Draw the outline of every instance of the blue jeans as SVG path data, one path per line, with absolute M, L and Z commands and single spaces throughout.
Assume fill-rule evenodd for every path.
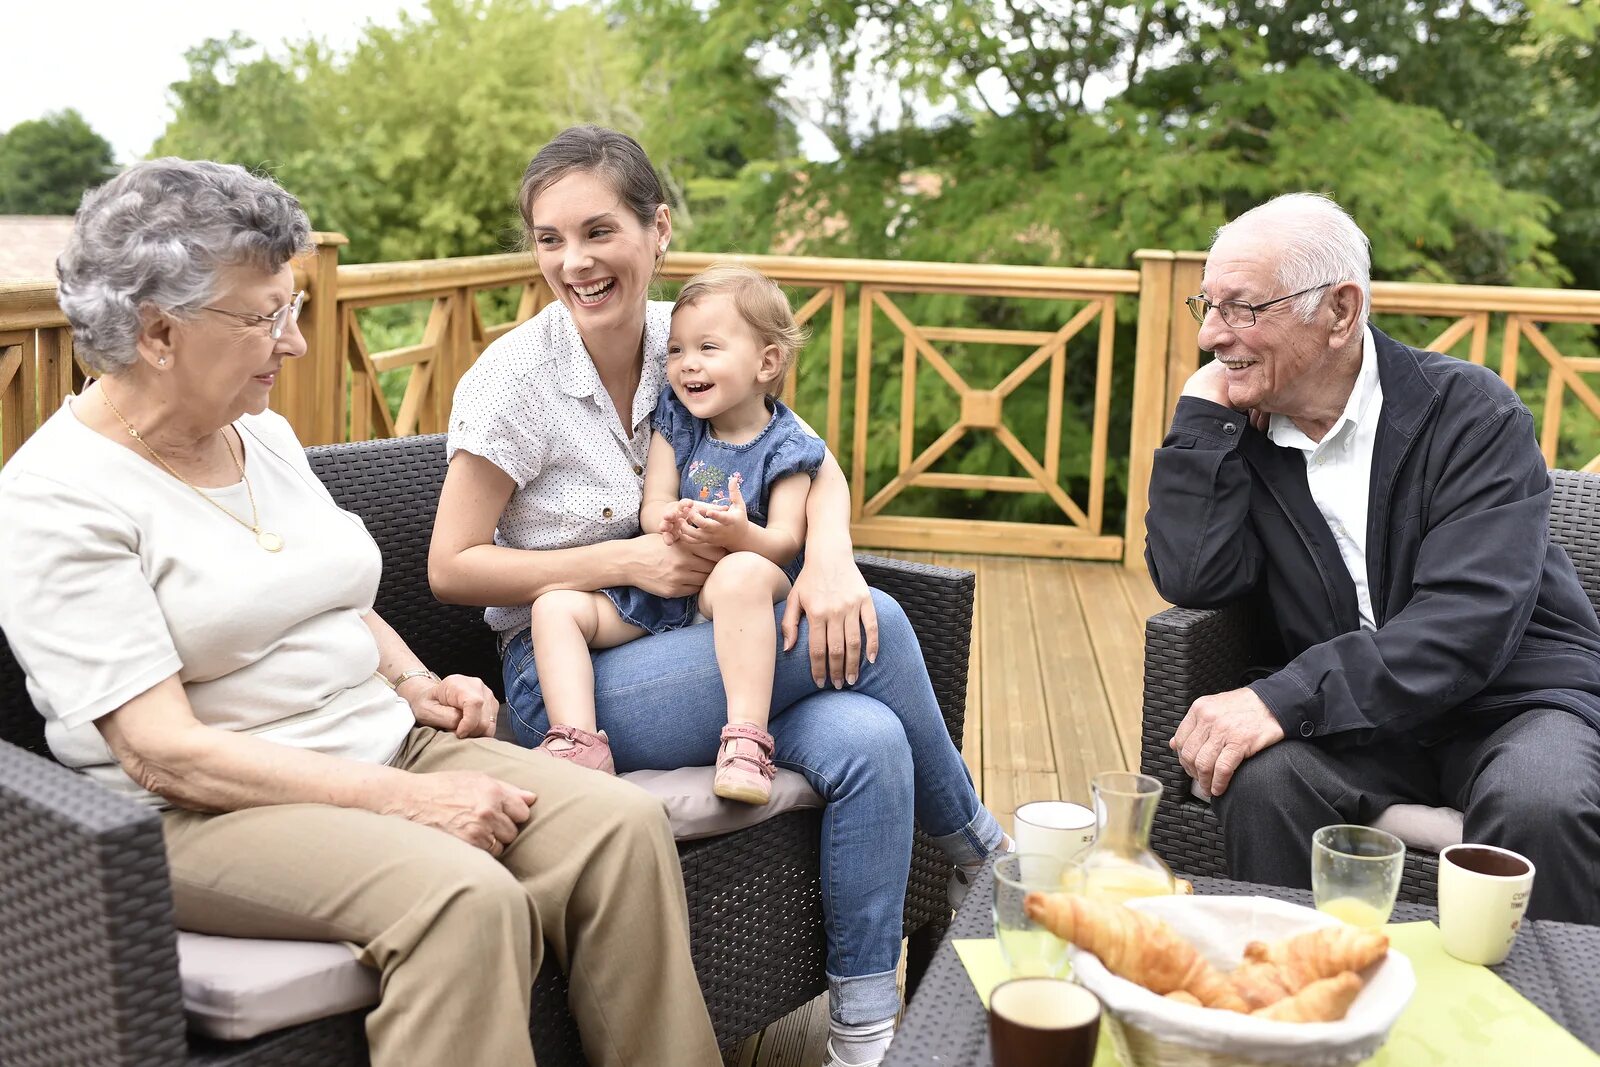
M 777 764 L 802 773 L 826 802 L 822 826 L 821 863 L 831 1015 L 837 1023 L 858 1024 L 889 1018 L 900 1008 L 895 984 L 914 820 L 955 863 L 978 862 L 999 844 L 1003 832 L 976 795 L 970 776 L 945 727 L 914 632 L 897 602 L 874 589 L 881 647 L 876 663 L 863 662 L 857 684 L 844 690 L 818 689 L 811 677 L 805 623 L 794 650 L 777 654 L 770 725 Z M 597 725 L 607 731 L 618 771 L 713 765 L 727 713 L 710 625 L 699 625 L 639 640 L 595 654 Z M 504 652 L 504 678 L 514 733 L 523 745 L 538 745 L 548 727 L 528 630 L 511 639 Z

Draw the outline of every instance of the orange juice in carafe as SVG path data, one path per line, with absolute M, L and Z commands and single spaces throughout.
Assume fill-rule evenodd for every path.
M 1070 880 L 1080 884 L 1067 886 L 1093 897 L 1119 903 L 1139 897 L 1173 894 L 1175 883 L 1170 869 L 1150 847 L 1150 833 L 1161 792 L 1160 782 L 1153 777 L 1125 772 L 1106 772 L 1096 776 L 1092 783 L 1097 821 L 1097 838 Z

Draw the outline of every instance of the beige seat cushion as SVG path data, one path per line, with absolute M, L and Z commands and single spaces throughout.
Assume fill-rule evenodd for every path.
M 1410 848 L 1437 853 L 1445 847 L 1462 842 L 1463 826 L 1463 813 L 1451 808 L 1399 803 L 1390 807 L 1375 820 L 1372 825 L 1397 837 Z M 1191 795 L 1208 805 L 1212 798 L 1202 791 L 1198 783 L 1191 782 Z
M 234 938 L 179 932 L 178 939 L 180 981 L 186 1016 L 191 1029 L 206 1036 L 227 1040 L 244 1040 L 267 1032 L 374 1005 L 378 1002 L 378 973 L 358 963 L 352 946 L 340 943 Z
M 643 770 L 624 773 L 619 777 L 637 785 L 661 799 L 667 810 L 676 840 L 684 841 L 719 835 L 752 826 L 790 810 L 824 807 L 824 801 L 798 772 L 780 768 L 775 776 L 771 800 L 765 805 L 752 805 L 716 797 L 712 791 L 714 767 L 692 767 L 673 770 Z
M 772 798 L 767 805 L 755 806 L 717 798 L 712 791 L 714 768 L 697 767 L 672 770 L 645 770 L 623 773 L 621 777 L 645 789 L 662 800 L 672 825 L 675 839 L 685 841 L 720 835 L 751 826 L 791 810 L 824 807 L 824 802 L 799 773 L 780 768 L 775 778 Z M 497 720 L 496 737 L 511 744 L 518 743 L 510 727 L 512 712 L 503 702 Z
M 1412 804 L 1400 804 L 1389 807 L 1371 825 L 1399 837 L 1409 848 L 1437 853 L 1447 846 L 1461 843 L 1463 838 L 1463 814 L 1455 809 Z

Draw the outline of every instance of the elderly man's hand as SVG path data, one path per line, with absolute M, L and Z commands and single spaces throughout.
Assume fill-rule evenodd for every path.
M 1219 359 L 1213 359 L 1198 368 L 1186 381 L 1182 394 L 1208 400 L 1224 407 L 1235 408 L 1229 396 L 1225 369 Z M 1249 408 L 1246 412 L 1251 426 L 1264 432 L 1269 424 L 1269 413 Z
M 1257 694 L 1248 687 L 1199 698 L 1192 705 L 1169 744 L 1178 753 L 1183 767 L 1208 795 L 1217 796 L 1225 791 L 1234 773 L 1245 760 L 1284 738 L 1284 732 L 1280 724 Z

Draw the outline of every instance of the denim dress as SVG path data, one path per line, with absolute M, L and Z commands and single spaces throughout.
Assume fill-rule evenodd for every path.
M 709 424 L 689 413 L 669 387 L 664 388 L 653 414 L 653 427 L 671 443 L 680 477 L 680 497 L 720 505 L 729 504 L 728 486 L 732 475 L 739 475 L 750 522 L 766 527 L 770 486 L 793 473 L 803 472 L 814 478 L 825 455 L 825 444 L 787 407 L 772 397 L 767 402 L 771 415 L 768 425 L 752 440 L 742 444 L 729 444 L 712 437 Z M 697 597 L 661 597 L 630 586 L 604 589 L 624 620 L 654 634 L 691 625 L 697 616 Z M 792 582 L 798 575 L 803 559 L 803 552 L 783 569 Z

